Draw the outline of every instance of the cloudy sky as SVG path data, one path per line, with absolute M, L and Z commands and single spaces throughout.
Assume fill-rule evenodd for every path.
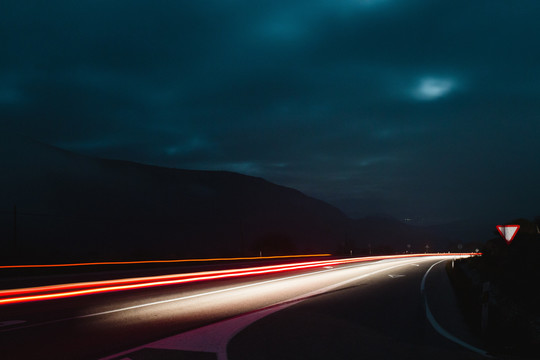
M 79 153 L 173 167 L 194 169 L 229 170 L 260 177 L 298 189 L 342 207 L 354 216 L 376 213 L 420 219 L 430 223 L 489 215 L 494 222 L 540 214 L 540 2 L 536 0 L 188 0 L 23 0 L 3 0 L 0 4 L 0 130 L 20 133 Z

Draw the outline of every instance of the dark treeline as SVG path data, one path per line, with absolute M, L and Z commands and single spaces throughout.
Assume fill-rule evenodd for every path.
M 526 219 L 516 219 L 507 223 L 521 226 L 513 241 L 509 245 L 495 230 L 493 239 L 488 241 L 482 249 L 482 256 L 457 261 L 452 275 L 461 300 L 461 305 L 472 328 L 483 337 L 486 345 L 493 353 L 501 354 L 538 357 L 540 346 L 540 292 L 538 292 L 538 284 L 540 280 L 540 263 L 537 258 L 540 253 L 540 216 L 531 221 Z

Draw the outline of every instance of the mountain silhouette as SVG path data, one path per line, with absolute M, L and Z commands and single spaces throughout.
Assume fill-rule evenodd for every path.
M 80 155 L 21 136 L 3 133 L 0 137 L 0 168 L 3 174 L 0 180 L 0 235 L 2 249 L 0 259 L 13 262 L 90 260 L 164 259 L 194 257 L 280 255 L 306 253 L 361 254 L 417 252 L 432 251 L 446 250 L 448 241 L 445 237 L 388 217 L 370 217 L 352 220 L 334 206 L 306 195 L 297 190 L 271 183 L 261 178 L 224 171 L 208 171 L 165 168 L 126 161 L 101 159 Z
M 0 232 L 6 252 L 25 257 L 54 259 L 69 258 L 113 259 L 128 258 L 255 255 L 308 252 L 335 252 L 348 241 L 351 220 L 335 207 L 290 188 L 273 184 L 263 179 L 224 171 L 183 170 L 146 165 L 125 161 L 98 159 L 80 155 L 15 135 L 9 137 L 4 134 L 1 140 L 0 167 L 4 174 L 0 182 Z

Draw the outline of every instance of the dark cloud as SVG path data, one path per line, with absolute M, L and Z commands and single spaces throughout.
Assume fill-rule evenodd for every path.
M 0 124 L 4 131 L 18 132 L 82 153 L 176 167 L 231 170 L 267 178 L 345 206 L 351 213 L 386 212 L 399 217 L 419 217 L 434 221 L 472 217 L 481 212 L 502 216 L 501 207 L 518 216 L 537 216 L 539 170 L 535 160 L 540 149 L 536 134 L 540 133 L 540 49 L 538 45 L 540 5 L 537 1 L 408 1 L 382 0 L 194 1 L 9 1 L 0 4 Z

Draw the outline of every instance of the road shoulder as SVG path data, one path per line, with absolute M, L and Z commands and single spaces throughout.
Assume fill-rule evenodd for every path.
M 426 298 L 426 305 L 433 318 L 441 329 L 462 342 L 480 350 L 484 349 L 484 345 L 479 337 L 471 331 L 459 307 L 457 297 L 446 270 L 447 261 L 438 263 L 434 266 L 426 277 L 424 294 Z M 435 329 L 440 332 L 440 329 Z

